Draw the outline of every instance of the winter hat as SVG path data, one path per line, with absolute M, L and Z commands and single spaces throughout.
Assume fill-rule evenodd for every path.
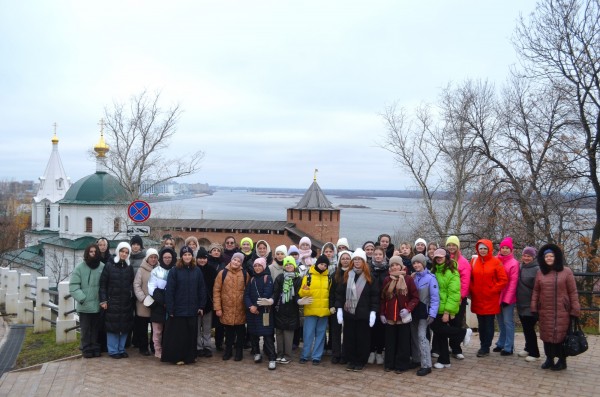
M 163 257 L 165 253 L 170 253 L 172 257 L 171 265 L 172 265 L 176 262 L 177 258 L 177 253 L 173 249 L 169 247 L 165 247 L 160 251 L 159 258 L 159 263 L 163 264 L 164 265 Z
M 198 248 L 199 244 L 198 239 L 194 236 L 190 236 L 185 239 L 185 245 L 187 246 L 191 241 L 195 242 L 195 243 Z
M 435 250 L 434 253 L 433 257 L 435 258 L 440 257 L 445 258 L 447 253 L 446 252 L 443 248 L 439 248 Z
M 277 246 L 275 250 L 275 254 L 279 253 L 277 252 L 282 252 L 283 254 L 287 256 L 288 251 L 286 246 L 284 245 L 279 245 L 281 246 Z
M 128 255 L 125 261 L 129 266 L 130 262 L 129 259 L 131 252 L 131 246 L 126 242 L 122 242 L 120 243 L 119 243 L 116 249 L 116 254 L 114 257 L 114 261 L 115 263 L 119 263 L 120 259 L 119 254 L 120 250 L 124 248 L 128 249 Z
M 389 265 L 390 267 L 394 264 L 399 264 L 404 265 L 403 262 L 402 258 L 399 256 L 392 256 L 389 261 Z
M 156 255 L 158 259 L 158 252 L 157 250 L 153 248 L 149 248 L 146 252 L 145 258 L 146 262 L 151 255 Z
M 182 258 L 185 253 L 189 253 L 192 254 L 193 257 L 194 253 L 194 252 L 192 248 L 187 246 L 183 246 L 180 250 L 180 258 Z
M 243 243 L 248 242 L 250 243 L 250 249 L 252 250 L 254 248 L 254 244 L 252 239 L 249 237 L 245 237 L 240 240 L 240 247 L 241 247 Z
M 239 252 L 237 252 L 232 255 L 232 261 L 235 257 L 236 258 L 243 264 L 245 256 L 241 253 Z
M 141 249 L 144 249 L 143 240 L 139 235 L 134 235 L 130 240 L 129 246 L 130 245 L 136 244 L 140 245 Z
M 338 256 L 338 264 L 340 261 L 341 257 L 343 254 L 347 254 L 351 259 L 352 257 L 352 253 L 350 251 L 344 250 L 340 252 L 339 252 L 337 256 Z
M 513 249 L 513 241 L 511 237 L 509 236 L 508 236 L 504 238 L 500 244 L 500 248 L 504 247 L 508 247 L 511 251 L 512 253 Z
M 366 247 L 370 245 L 371 246 L 374 248 L 375 248 L 375 243 L 372 241 L 367 241 L 363 244 L 362 248 L 364 251 Z
M 284 267 L 291 264 L 292 265 L 294 266 L 294 270 L 295 268 L 296 270 L 297 266 L 295 259 L 291 256 L 286 256 L 283 261 L 283 267 Z
M 414 245 L 415 246 L 419 243 L 423 243 L 427 248 L 427 244 L 426 241 L 422 238 L 418 238 L 415 242 Z
M 312 244 L 311 239 L 305 236 L 301 238 L 299 244 L 300 246 L 305 243 L 312 247 Z
M 366 264 L 367 261 L 366 254 L 361 248 L 357 248 L 354 252 L 351 257 L 352 259 L 357 258 L 357 257 L 362 259 Z M 339 241 L 338 242 L 339 244 Z
M 449 246 L 447 245 L 452 244 L 456 245 L 460 250 L 460 242 L 458 237 L 454 235 L 452 235 L 448 237 L 446 241 L 445 246 Z
M 345 246 L 349 251 L 350 247 L 350 246 L 348 242 L 347 238 L 343 237 L 337 241 L 336 247 L 339 249 L 340 246 Z
M 208 253 L 212 252 L 212 250 L 216 248 L 217 249 L 222 253 L 223 251 L 223 246 L 219 243 L 215 243 L 217 242 L 210 244 L 208 249 L 207 251 Z
M 299 255 L 299 251 L 297 247 L 295 245 L 291 245 L 287 253 L 288 255 L 297 254 Z
M 528 246 L 529 247 L 525 247 L 522 252 L 522 255 L 527 255 L 531 256 L 535 258 L 537 256 L 537 252 L 536 248 Z
M 412 257 L 414 258 L 411 259 L 411 263 L 419 262 L 425 266 L 427 262 L 427 258 L 422 254 L 418 254 Z
M 328 267 L 330 264 L 330 262 L 328 258 L 324 255 L 320 255 L 317 259 L 315 265 L 322 263 L 326 264 Z
M 208 253 L 209 253 L 205 248 L 201 246 L 198 251 L 196 255 L 196 257 L 197 259 L 202 258 L 208 258 Z
M 258 265 L 262 266 L 263 272 L 266 267 L 266 262 L 265 258 L 259 257 L 252 263 L 255 265 L 260 264 Z

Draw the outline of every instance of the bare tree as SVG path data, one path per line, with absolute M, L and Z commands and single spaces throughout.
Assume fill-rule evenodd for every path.
M 160 93 L 151 95 L 144 91 L 138 95 L 132 96 L 128 104 L 114 102 L 111 108 L 104 108 L 107 128 L 107 143 L 112 147 L 109 153 L 107 167 L 117 177 L 132 199 L 138 198 L 141 194 L 155 186 L 172 179 L 193 174 L 199 171 L 201 162 L 205 154 L 200 150 L 193 154 L 172 158 L 166 157 L 166 150 L 171 139 L 177 131 L 176 126 L 182 111 L 178 104 L 166 110 L 159 105 Z M 141 186 L 145 186 L 145 191 L 141 191 Z

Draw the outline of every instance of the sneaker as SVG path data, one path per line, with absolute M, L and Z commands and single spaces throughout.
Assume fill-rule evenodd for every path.
M 276 360 L 277 363 L 281 362 L 282 358 L 283 357 L 277 357 Z
M 430 368 L 425 368 L 421 367 L 416 373 L 417 376 L 425 376 L 431 373 L 432 371 L 433 370 L 429 367 Z
M 213 356 L 212 351 L 210 349 L 206 348 L 204 348 L 203 351 L 204 357 L 209 358 Z
M 513 355 L 513 351 L 508 351 L 502 350 L 501 352 L 501 356 L 509 356 Z
M 432 352 L 431 355 L 432 358 L 438 358 L 439 356 L 439 354 L 435 352 Z
M 122 354 L 121 352 L 121 357 L 124 358 L 128 358 L 129 356 L 127 352 L 123 352 Z
M 308 360 L 303 358 L 300 358 L 299 363 L 302 364 L 306 364 Z
M 518 357 L 525 357 L 529 356 L 529 352 L 525 350 L 523 350 L 518 353 Z
M 481 350 L 482 349 L 478 350 L 477 354 L 475 355 L 478 357 L 484 357 L 489 356 L 489 351 Z
M 397 369 L 393 372 L 396 374 L 401 374 L 407 371 L 405 370 L 407 369 Z
M 470 343 L 473 332 L 469 327 L 468 329 L 467 327 L 465 336 L 463 340 L 463 346 L 467 347 Z
M 364 366 L 362 365 L 355 365 L 353 371 L 356 372 L 360 372 L 364 370 Z
M 354 364 L 347 364 L 346 369 L 346 371 L 353 371 L 355 367 Z
M 451 364 L 443 364 L 438 362 L 433 365 L 434 368 L 439 369 L 450 368 L 451 366 Z
M 384 370 L 384 372 L 390 372 L 394 369 L 386 367 L 385 367 Z
M 320 360 L 313 359 L 312 361 L 312 365 L 315 366 L 320 365 Z
M 460 360 L 464 360 L 465 358 L 465 356 L 461 353 L 457 353 L 452 355 L 455 359 Z
M 530 362 L 535 362 L 540 360 L 542 358 L 538 357 L 529 356 L 525 357 L 525 361 Z
M 502 348 L 497 346 L 491 351 L 499 353 L 500 352 L 504 349 Z
M 94 357 L 94 353 L 90 351 L 85 351 L 87 352 L 83 352 L 82 356 L 84 357 L 82 358 L 92 358 Z
M 269 361 L 268 369 L 271 370 L 275 370 L 276 368 L 276 361 Z
M 288 364 L 292 361 L 284 357 L 280 358 L 282 359 L 277 359 L 279 360 L 278 362 L 282 364 Z
M 375 360 L 377 365 L 383 365 L 384 363 L 384 359 L 383 354 L 376 354 L 375 356 Z
M 371 352 L 368 358 L 368 364 L 374 364 L 376 359 L 375 356 L 375 352 Z
M 178 365 L 184 365 L 185 364 L 184 361 L 179 361 L 175 364 Z
M 254 357 L 254 362 L 257 363 L 261 363 L 262 361 L 262 355 L 260 354 L 255 354 Z

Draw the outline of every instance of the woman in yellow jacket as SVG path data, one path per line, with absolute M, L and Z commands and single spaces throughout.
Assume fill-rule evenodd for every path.
M 305 364 L 308 360 L 312 349 L 312 353 L 311 357 L 313 365 L 319 365 L 323 354 L 326 329 L 328 318 L 331 313 L 329 306 L 329 286 L 330 288 L 328 273 L 329 259 L 322 254 L 317 260 L 315 265 L 311 266 L 303 279 L 298 295 L 302 298 L 298 304 L 305 304 L 304 309 L 304 321 L 303 332 L 304 346 L 301 354 L 300 363 Z

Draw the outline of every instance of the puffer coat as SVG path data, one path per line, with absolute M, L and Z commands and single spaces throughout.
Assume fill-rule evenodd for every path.
M 105 326 L 107 332 L 116 333 L 127 333 L 132 329 L 134 318 L 134 300 L 133 287 L 134 273 L 132 267 L 128 265 L 124 260 L 117 263 L 111 262 L 105 265 L 100 278 L 100 288 L 99 292 L 100 302 L 105 302 L 108 304 L 105 315 Z
M 307 297 L 313 297 L 313 303 L 304 306 L 304 316 L 326 317 L 330 315 L 329 304 L 329 290 L 330 286 L 328 273 L 327 269 L 321 273 L 316 270 L 314 265 L 309 268 L 308 274 L 303 278 L 299 294 L 300 298 Z
M 133 286 L 134 292 L 136 299 L 136 316 L 143 317 L 147 318 L 151 316 L 151 309 L 143 304 L 145 298 L 149 295 L 148 288 L 148 283 L 153 267 L 148 264 L 146 260 L 143 261 L 136 273 L 134 280 Z
M 241 325 L 246 323 L 246 313 L 244 303 L 244 299 L 245 287 L 250 277 L 240 268 L 233 271 L 230 264 L 226 266 L 227 272 L 223 280 L 223 270 L 218 273 L 215 280 L 213 291 L 213 308 L 215 312 L 222 311 L 222 315 L 219 321 L 224 325 Z
M 248 333 L 251 335 L 265 336 L 266 335 L 273 335 L 274 331 L 274 324 L 273 319 L 272 306 L 258 306 L 257 302 L 259 298 L 272 298 L 273 294 L 273 281 L 271 276 L 263 272 L 252 277 L 245 290 L 244 303 L 246 307 L 246 316 Z M 258 314 L 253 314 L 248 310 L 252 306 L 256 306 L 258 310 Z M 266 314 L 269 318 L 268 325 L 263 324 L 263 316 Z
M 471 294 L 471 310 L 474 314 L 483 315 L 495 315 L 500 313 L 500 296 L 502 291 L 508 282 L 508 277 L 500 260 L 493 256 L 493 245 L 491 241 L 483 238 L 476 243 L 476 249 L 480 244 L 484 244 L 489 249 L 488 254 L 484 257 L 478 256 L 474 261 L 471 276 L 470 290 Z
M 277 329 L 288 330 L 296 330 L 300 325 L 300 321 L 299 306 L 297 302 L 299 297 L 299 290 L 301 285 L 302 279 L 298 276 L 293 279 L 294 294 L 291 300 L 285 304 L 282 302 L 284 278 L 285 278 L 284 274 L 280 274 L 274 281 L 274 291 L 273 295 L 274 303 L 274 316 L 275 326 Z

